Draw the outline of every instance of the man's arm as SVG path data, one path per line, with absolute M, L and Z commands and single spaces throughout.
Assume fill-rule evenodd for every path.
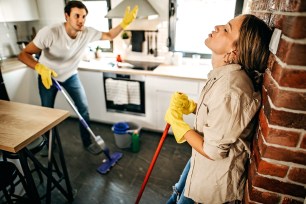
M 133 22 L 137 15 L 138 11 L 138 5 L 137 5 L 132 9 L 134 10 L 130 11 L 130 7 L 128 6 L 125 11 L 125 14 L 121 23 L 115 27 L 113 28 L 108 32 L 102 32 L 101 39 L 102 40 L 112 40 L 119 35 L 121 31 L 125 29 L 129 24 Z
M 35 54 L 37 54 L 41 52 L 41 49 L 37 48 L 33 42 L 30 42 L 20 53 L 18 56 L 18 59 L 29 67 L 33 69 L 35 69 L 35 67 L 38 62 L 34 59 L 32 55 Z

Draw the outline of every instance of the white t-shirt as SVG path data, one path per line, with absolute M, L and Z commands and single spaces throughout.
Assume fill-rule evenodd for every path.
M 66 32 L 65 28 L 64 23 L 43 27 L 37 34 L 33 41 L 33 43 L 39 48 L 43 50 L 39 59 L 39 62 L 52 69 L 58 74 L 57 80 L 62 82 L 66 80 L 74 74 L 77 73 L 78 64 L 82 58 L 88 44 L 88 43 L 99 40 L 102 34 L 101 31 L 99 31 L 90 27 L 86 27 L 82 32 L 78 32 L 76 39 L 71 39 Z

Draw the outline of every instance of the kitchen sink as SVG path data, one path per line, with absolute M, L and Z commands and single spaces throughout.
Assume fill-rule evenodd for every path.
M 160 62 L 144 61 L 128 60 L 124 60 L 124 64 L 123 62 L 121 66 L 123 68 L 128 68 L 140 70 L 152 71 L 161 64 Z

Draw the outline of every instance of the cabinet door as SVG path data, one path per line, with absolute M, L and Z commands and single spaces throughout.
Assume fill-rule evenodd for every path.
M 163 131 L 166 123 L 164 119 L 165 114 L 169 106 L 172 94 L 177 91 L 187 94 L 189 98 L 193 99 L 193 100 L 197 101 L 200 92 L 199 87 L 200 82 L 192 80 L 177 79 L 157 77 L 148 77 L 150 82 L 150 98 L 149 98 L 151 106 L 153 106 L 156 110 L 155 114 L 156 130 Z M 184 121 L 188 123 L 192 128 L 194 121 L 194 114 L 190 114 L 188 115 L 184 115 Z M 171 128 L 170 131 L 171 133 Z
M 36 1 L 37 0 L 1 0 L 0 3 L 0 22 L 8 22 L 21 21 L 25 21 L 38 20 L 39 19 L 37 6 Z
M 101 121 L 105 116 L 106 109 L 105 102 L 105 98 L 103 84 L 103 73 L 101 72 L 83 71 L 79 71 L 79 75 L 85 90 L 87 96 L 89 107 L 90 117 L 92 120 Z
M 34 83 L 34 76 L 33 71 L 26 67 L 12 71 L 3 73 L 3 78 L 5 86 L 9 96 L 10 101 L 31 104 L 32 99 L 30 93 L 35 90 L 33 89 Z
M 103 117 L 103 113 L 105 113 L 105 100 L 103 88 L 103 76 L 102 72 L 83 71 L 79 71 L 79 76 L 85 90 L 88 102 L 89 107 L 90 119 L 99 121 Z M 71 116 L 76 117 L 77 117 L 77 115 L 61 92 L 58 92 L 56 99 L 55 107 L 61 109 L 67 110 L 69 111 Z M 68 96 L 69 98 L 69 94 L 67 94 Z

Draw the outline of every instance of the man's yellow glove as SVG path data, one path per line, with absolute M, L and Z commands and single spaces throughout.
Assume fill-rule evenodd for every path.
M 41 76 L 41 78 L 42 82 L 46 89 L 50 89 L 50 88 L 52 85 L 52 80 L 51 76 L 56 77 L 57 77 L 57 73 L 53 70 L 49 68 L 42 64 L 38 63 L 35 65 L 35 69 Z
M 124 17 L 120 25 L 122 25 L 120 26 L 124 29 L 136 18 L 138 11 L 138 5 L 137 5 L 132 9 L 134 10 L 130 11 L 130 6 L 129 6 L 126 8 Z
M 165 121 L 170 124 L 176 140 L 178 144 L 179 143 L 182 143 L 186 141 L 184 137 L 185 133 L 191 129 L 189 125 L 185 122 L 183 120 L 183 114 L 181 109 L 178 109 L 173 107 L 169 107 L 165 115 Z
M 182 113 L 186 115 L 193 113 L 197 106 L 197 105 L 192 99 L 188 99 L 188 96 L 185 94 L 179 92 L 175 92 L 172 96 L 170 103 L 170 105 L 171 107 L 180 108 L 182 109 Z

